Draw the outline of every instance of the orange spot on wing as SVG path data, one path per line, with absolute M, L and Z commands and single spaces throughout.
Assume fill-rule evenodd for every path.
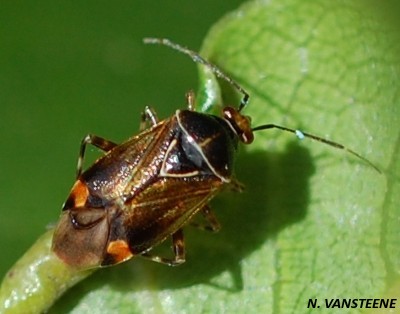
M 84 207 L 86 203 L 89 193 L 88 189 L 86 184 L 79 180 L 77 180 L 74 185 L 70 194 L 70 198 L 73 199 L 74 203 L 74 207 Z
M 119 263 L 124 261 L 132 257 L 133 255 L 129 247 L 127 242 L 123 240 L 115 240 L 117 241 L 110 242 L 107 248 L 107 253 L 113 256 L 115 263 Z

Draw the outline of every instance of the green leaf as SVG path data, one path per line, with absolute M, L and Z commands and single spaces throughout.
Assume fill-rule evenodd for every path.
M 296 128 L 340 142 L 370 160 L 382 170 L 382 175 L 354 156 L 307 139 L 300 143 L 293 135 L 271 130 L 258 132 L 254 143 L 242 150 L 238 158 L 236 170 L 237 178 L 247 186 L 242 194 L 226 192 L 213 201 L 212 205 L 223 227 L 219 234 L 210 234 L 187 228 L 186 233 L 187 262 L 182 266 L 170 268 L 140 259 L 114 267 L 101 270 L 73 288 L 51 309 L 49 313 L 237 313 L 247 311 L 263 313 L 309 313 L 307 306 L 308 299 L 318 298 L 321 313 L 334 311 L 324 309 L 323 298 L 356 298 L 399 297 L 400 274 L 399 223 L 399 134 L 400 118 L 398 84 L 400 50 L 396 26 L 387 10 L 375 11 L 380 1 L 330 1 L 272 0 L 250 2 L 225 17 L 212 28 L 204 43 L 202 53 L 238 81 L 252 96 L 245 113 L 251 116 L 254 125 L 274 123 Z M 216 79 L 201 67 L 201 79 L 197 102 L 205 112 L 221 98 L 224 104 L 238 105 L 239 97 L 231 88 L 221 81 L 222 97 Z
M 399 290 L 400 258 L 399 153 L 400 120 L 398 79 L 400 63 L 398 25 L 393 24 L 389 11 L 376 11 L 377 1 L 260 1 L 249 3 L 226 17 L 213 27 L 203 47 L 203 53 L 241 83 L 253 97 L 245 113 L 253 117 L 253 125 L 274 123 L 304 130 L 342 143 L 374 162 L 383 171 L 382 175 L 353 156 L 307 140 L 300 144 L 296 139 L 279 131 L 265 131 L 257 134 L 255 143 L 247 149 L 237 171 L 248 185 L 248 193 L 259 192 L 253 195 L 256 202 L 242 205 L 245 213 L 256 210 L 261 217 L 250 230 L 264 229 L 268 230 L 262 244 L 249 256 L 244 257 L 243 264 L 258 264 L 257 271 L 251 267 L 241 270 L 245 282 L 241 294 L 252 291 L 248 303 L 252 306 L 276 313 L 306 313 L 308 299 L 318 298 L 322 309 L 323 298 L 357 298 L 400 297 Z M 265 155 L 255 180 L 248 168 L 252 157 Z M 395 10 L 398 5 L 389 5 L 385 8 Z M 238 309 L 244 310 L 251 306 L 247 304 Z M 225 102 L 231 101 L 230 90 Z

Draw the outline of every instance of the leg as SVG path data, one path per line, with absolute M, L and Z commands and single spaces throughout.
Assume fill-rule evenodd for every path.
M 244 184 L 243 184 L 236 179 L 234 178 L 232 178 L 232 180 L 229 184 L 229 188 L 235 192 L 243 192 L 245 187 Z
M 189 90 L 186 94 L 186 98 L 188 110 L 193 111 L 195 111 L 195 95 L 193 91 L 194 90 Z
M 216 217 L 211 209 L 208 205 L 205 205 L 200 211 L 207 223 L 208 224 L 200 224 L 196 222 L 191 222 L 191 225 L 197 228 L 208 231 L 215 232 L 219 231 L 221 226 Z
M 86 145 L 90 144 L 106 152 L 118 145 L 118 144 L 112 142 L 100 137 L 91 134 L 87 134 L 83 139 L 81 143 L 79 157 L 78 156 L 77 173 L 77 178 L 79 177 L 82 172 L 82 168 Z
M 172 235 L 173 249 L 174 257 L 171 259 L 158 256 L 154 256 L 148 253 L 144 253 L 140 256 L 142 256 L 155 262 L 161 263 L 170 266 L 176 266 L 181 264 L 185 262 L 185 246 L 183 233 L 182 229 L 180 229 L 173 234 Z
M 158 123 L 158 119 L 156 114 L 154 110 L 151 107 L 147 106 L 146 106 L 143 112 L 142 111 L 140 126 L 140 131 L 142 131 L 146 129 L 147 127 L 147 123 L 150 122 L 152 127 Z

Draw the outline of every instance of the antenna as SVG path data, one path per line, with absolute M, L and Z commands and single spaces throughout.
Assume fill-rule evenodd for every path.
M 178 51 L 191 57 L 194 62 L 199 63 L 205 66 L 211 70 L 216 76 L 225 80 L 239 91 L 243 96 L 238 109 L 239 112 L 246 106 L 249 101 L 250 96 L 238 83 L 226 74 L 219 68 L 215 65 L 209 62 L 202 57 L 196 52 L 173 42 L 168 39 L 164 38 L 144 38 L 143 41 L 146 44 L 158 44 L 166 46 Z
M 354 151 L 339 143 L 311 134 L 297 130 L 278 125 L 274 124 L 268 124 L 262 125 L 252 128 L 252 131 L 256 131 L 270 129 L 277 129 L 295 134 L 299 139 L 303 139 L 306 137 L 333 147 L 339 149 L 343 150 L 357 157 L 365 162 L 373 168 L 379 173 L 381 173 L 380 169 L 367 159 L 360 155 Z

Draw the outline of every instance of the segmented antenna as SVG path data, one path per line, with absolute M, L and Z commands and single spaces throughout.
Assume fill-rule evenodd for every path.
M 158 44 L 167 46 L 191 57 L 193 61 L 201 64 L 205 66 L 211 70 L 216 76 L 225 80 L 240 92 L 243 96 L 238 110 L 239 112 L 246 106 L 248 102 L 250 97 L 248 93 L 234 80 L 226 74 L 219 68 L 215 65 L 209 62 L 202 57 L 196 52 L 173 42 L 168 39 L 164 38 L 144 38 L 143 41 L 146 44 Z
M 164 38 L 144 38 L 143 41 L 146 44 L 158 44 L 167 46 L 191 57 L 193 61 L 202 64 L 211 70 L 216 76 L 225 80 L 240 92 L 243 96 L 238 110 L 239 112 L 248 104 L 250 96 L 239 84 L 215 65 L 206 60 L 196 52 L 173 42 L 171 40 Z M 367 159 L 360 155 L 354 151 L 339 143 L 322 138 L 318 136 L 282 126 L 274 124 L 267 124 L 252 128 L 252 131 L 256 131 L 268 129 L 277 129 L 295 134 L 300 139 L 306 137 L 325 144 L 335 148 L 343 150 L 353 155 L 362 160 L 378 172 L 381 173 L 380 169 Z
M 305 137 L 309 138 L 316 141 L 320 142 L 333 147 L 339 149 L 343 150 L 357 157 L 365 162 L 373 168 L 379 173 L 381 173 L 380 169 L 367 159 L 360 155 L 354 151 L 341 144 L 321 137 L 301 131 L 274 124 L 265 124 L 267 125 L 262 125 L 252 128 L 252 131 L 256 131 L 268 129 L 273 129 L 273 128 L 292 133 L 296 135 L 299 139 L 303 139 Z

